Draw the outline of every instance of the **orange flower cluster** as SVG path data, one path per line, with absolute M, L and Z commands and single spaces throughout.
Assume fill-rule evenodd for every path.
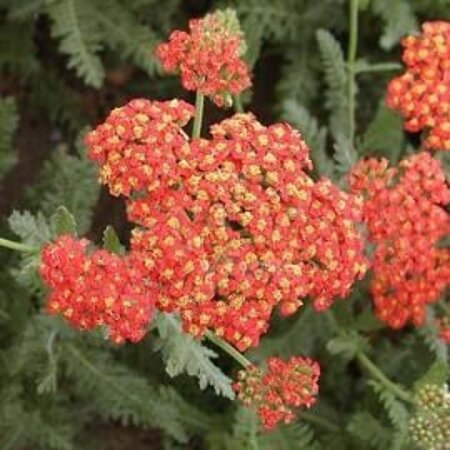
M 245 44 L 235 12 L 231 10 L 225 10 L 206 15 L 204 18 L 189 21 L 189 33 L 177 30 L 170 35 L 169 42 L 160 44 L 156 50 L 156 55 L 160 60 L 165 71 L 172 72 L 176 71 L 180 73 L 183 87 L 191 91 L 197 91 L 209 97 L 219 106 L 229 103 L 230 94 L 237 94 L 249 87 L 251 83 L 247 65 L 240 57 L 245 51 Z
M 127 202 L 128 218 L 140 226 L 133 231 L 131 243 L 132 252 L 140 257 L 151 278 L 158 283 L 156 306 L 163 311 L 180 313 L 185 331 L 199 337 L 208 327 L 241 350 L 257 345 L 261 334 L 266 331 L 272 311 L 279 304 L 282 314 L 292 314 L 302 304 L 301 298 L 311 297 L 317 310 L 327 309 L 336 296 L 344 297 L 355 280 L 365 274 L 366 262 L 362 252 L 363 244 L 354 224 L 360 213 L 360 205 L 356 198 L 341 191 L 327 180 L 313 182 L 303 170 L 311 168 L 308 148 L 299 134 L 286 124 L 262 125 L 250 114 L 238 114 L 211 127 L 212 138 L 188 140 L 180 127 L 191 112 L 190 106 L 180 101 L 154 104 L 144 100 L 135 100 L 110 114 L 109 118 L 86 138 L 91 157 L 100 162 L 103 179 L 114 193 L 133 194 Z M 162 113 L 159 121 L 153 112 L 157 109 Z
M 144 276 L 144 271 L 139 261 L 132 255 L 121 257 L 103 250 L 96 250 L 89 254 L 86 250 L 90 242 L 84 239 L 77 240 L 69 236 L 60 236 L 56 241 L 45 246 L 42 250 L 40 272 L 43 280 L 51 289 L 47 302 L 47 311 L 51 314 L 61 314 L 72 326 L 84 330 L 91 330 L 99 326 L 106 327 L 109 339 L 115 343 L 122 343 L 127 340 L 137 343 L 145 334 L 147 325 L 151 319 L 154 306 L 154 287 Z
M 287 362 L 275 357 L 267 359 L 267 368 L 263 370 L 253 365 L 248 366 L 245 370 L 241 370 L 238 374 L 238 380 L 233 386 L 239 399 L 247 406 L 255 407 L 264 427 L 268 429 L 274 428 L 278 422 L 290 423 L 295 417 L 293 409 L 303 406 L 309 408 L 315 403 L 315 396 L 318 392 L 318 381 L 320 374 L 320 368 L 318 364 L 308 358 L 292 357 Z
M 450 281 L 450 249 L 436 247 L 437 242 L 450 232 L 450 217 L 443 207 L 450 202 L 450 195 L 440 163 L 431 157 L 428 153 L 423 152 L 401 161 L 399 169 L 389 169 L 387 160 L 378 161 L 373 159 L 359 162 L 350 173 L 349 183 L 353 193 L 361 193 L 365 195 L 364 220 L 368 228 L 369 238 L 375 245 L 373 257 L 371 288 L 377 316 L 391 327 L 397 329 L 410 322 L 417 326 L 423 323 L 426 305 L 437 301 L 440 295 Z
M 418 36 L 409 36 L 403 40 L 404 53 L 403 60 L 407 67 L 406 73 L 391 80 L 388 87 L 387 102 L 390 107 L 399 111 L 405 119 L 405 129 L 412 132 L 417 132 L 423 129 L 430 130 L 424 143 L 426 149 L 433 149 L 450 150 L 450 22 L 437 21 L 424 23 L 422 27 L 423 32 Z

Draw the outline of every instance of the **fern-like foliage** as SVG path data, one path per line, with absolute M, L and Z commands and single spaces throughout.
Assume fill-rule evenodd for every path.
M 16 131 L 18 123 L 18 113 L 16 104 L 13 98 L 9 97 L 0 99 L 0 178 L 9 170 L 16 160 L 16 156 L 13 150 L 13 137 Z
M 347 424 L 346 429 L 350 435 L 358 441 L 361 447 L 365 448 L 376 449 L 389 448 L 390 430 L 387 428 L 377 419 L 373 415 L 365 411 L 356 413 L 352 416 Z
M 403 134 L 401 117 L 395 112 L 386 107 L 383 99 L 380 103 L 374 118 L 367 129 L 363 137 L 361 145 L 359 149 L 361 153 L 366 154 L 380 153 L 382 156 L 389 157 L 391 162 L 396 162 L 400 157 L 403 145 Z
M 104 77 L 104 69 L 98 54 L 102 48 L 102 35 L 99 31 L 97 22 L 93 17 L 91 2 L 84 0 L 55 0 L 47 4 L 46 8 L 46 12 L 50 17 L 52 21 L 52 36 L 60 41 L 60 51 L 68 56 L 68 67 L 75 70 L 78 76 L 82 78 L 88 85 L 98 88 L 102 85 Z
M 409 0 L 372 0 L 372 11 L 379 16 L 384 23 L 384 27 L 383 34 L 380 39 L 380 46 L 385 49 L 388 50 L 398 43 L 402 37 L 417 30 L 417 22 Z
M 234 393 L 231 387 L 231 381 L 211 360 L 217 357 L 216 353 L 188 335 L 182 332 L 179 322 L 174 316 L 166 314 L 159 314 L 155 321 L 162 343 L 161 348 L 166 367 L 167 372 L 172 378 L 184 372 L 198 378 L 200 388 L 204 389 L 208 386 L 212 386 L 215 390 L 217 394 L 232 399 L 234 398 Z
M 83 349 L 68 342 L 64 348 L 64 360 L 70 377 L 75 383 L 74 390 L 79 397 L 87 401 L 100 414 L 108 418 L 119 419 L 125 424 L 130 423 L 147 426 L 160 427 L 169 435 L 183 443 L 186 439 L 186 433 L 177 409 L 170 395 L 171 389 L 166 387 L 155 388 L 142 377 L 132 372 L 129 368 L 114 360 L 109 352 L 97 348 Z
M 371 386 L 378 397 L 385 410 L 388 417 L 393 426 L 400 432 L 406 432 L 408 425 L 409 415 L 407 410 L 403 403 L 397 399 L 393 393 L 387 389 L 377 381 L 373 380 L 369 380 L 369 385 Z
M 273 432 L 267 433 L 262 433 L 259 437 L 259 448 L 262 450 L 320 450 L 322 447 L 315 439 L 314 433 L 310 426 L 306 424 L 299 424 L 295 423 L 290 425 L 279 425 Z
M 34 23 L 29 19 L 27 22 L 13 23 L 14 22 L 1 23 L 0 28 L 0 69 L 6 73 L 11 73 L 18 74 L 22 77 L 26 78 L 36 73 L 39 68 L 39 64 L 36 58 L 35 51 L 35 46 L 33 41 Z
M 57 149 L 52 156 L 44 165 L 39 177 L 38 182 L 29 192 L 32 209 L 41 211 L 46 216 L 52 215 L 58 206 L 63 205 L 76 217 L 79 233 L 84 234 L 90 226 L 94 207 L 98 199 L 99 193 L 99 186 L 96 179 L 95 166 L 87 158 L 84 148 L 79 140 L 77 147 L 77 154 L 73 155 L 69 154 L 67 147 L 62 146 Z
M 17 267 L 13 267 L 11 271 L 15 279 L 23 286 L 27 288 L 31 292 L 38 292 L 42 287 L 37 271 L 39 263 L 37 252 L 40 246 L 47 242 L 51 239 L 53 232 L 49 223 L 42 213 L 39 213 L 35 216 L 28 211 L 22 212 L 14 211 L 8 220 L 10 229 L 25 243 L 36 248 L 36 253 L 28 253 L 21 255 L 20 263 Z
M 308 110 L 294 100 L 286 100 L 282 105 L 282 118 L 293 124 L 297 128 L 299 129 L 311 151 L 310 155 L 315 169 L 318 174 L 323 176 L 332 177 L 334 168 L 333 161 L 328 155 L 326 147 L 327 135 L 327 131 L 326 127 L 321 127 L 316 118 L 311 115 Z
M 322 62 L 325 81 L 327 86 L 326 97 L 326 106 L 330 113 L 330 129 L 336 140 L 340 136 L 348 137 L 349 124 L 348 121 L 348 105 L 347 88 L 348 76 L 346 70 L 346 66 L 342 49 L 339 43 L 329 31 L 325 30 L 318 30 L 316 35 Z

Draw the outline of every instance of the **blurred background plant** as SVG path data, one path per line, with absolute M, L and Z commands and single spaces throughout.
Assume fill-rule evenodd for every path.
M 166 98 L 186 96 L 175 77 L 163 76 L 151 51 L 174 28 L 185 28 L 189 19 L 220 7 L 235 7 L 246 35 L 249 64 L 253 66 L 253 91 L 243 98 L 246 108 L 256 113 L 263 123 L 283 119 L 300 129 L 309 145 L 318 175 L 326 175 L 338 182 L 356 160 L 369 154 L 384 156 L 394 163 L 418 146 L 416 136 L 404 136 L 401 119 L 383 105 L 386 81 L 401 68 L 399 40 L 427 19 L 450 19 L 449 0 L 359 0 L 358 56 L 349 69 L 346 48 L 350 37 L 347 0 L 165 0 L 0 0 L 0 203 L 2 235 L 17 236 L 32 246 L 50 239 L 61 217 L 61 204 L 77 218 L 78 232 L 98 241 L 116 240 L 108 225 L 112 223 L 122 242 L 127 242 L 128 230 L 121 201 L 110 197 L 97 186 L 94 166 L 87 160 L 80 139 L 88 127 L 97 124 L 109 110 L 135 97 Z M 274 319 L 271 331 L 248 357 L 257 362 L 270 354 L 285 357 L 300 353 L 318 358 L 324 369 L 316 416 L 303 413 L 298 422 L 269 433 L 260 433 L 254 415 L 225 399 L 233 396 L 227 374 L 235 369 L 228 358 L 180 333 L 177 322 L 158 316 L 154 332 L 138 345 L 115 348 L 105 344 L 101 334 L 82 335 L 40 313 L 43 292 L 32 261 L 1 251 L 0 292 L 0 449 L 137 449 L 141 448 L 194 449 L 413 449 L 408 430 L 409 411 L 381 382 L 368 383 L 354 357 L 366 350 L 385 374 L 410 387 L 418 379 L 441 385 L 447 378 L 447 351 L 434 332 L 432 309 L 424 327 L 393 333 L 373 318 L 365 280 L 355 288 L 350 298 L 334 307 L 334 318 L 327 314 L 317 315 L 307 307 L 288 320 Z M 216 121 L 218 113 L 207 107 L 206 121 Z M 349 101 L 355 101 L 356 120 L 348 115 Z M 354 96 L 348 95 L 349 77 L 355 77 Z M 203 390 L 199 396 L 197 380 Z

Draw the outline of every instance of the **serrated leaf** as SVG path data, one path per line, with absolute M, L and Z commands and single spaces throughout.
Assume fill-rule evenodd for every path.
M 282 105 L 282 118 L 291 123 L 298 128 L 311 151 L 310 155 L 317 173 L 324 176 L 332 177 L 333 171 L 333 160 L 328 155 L 326 151 L 326 147 L 327 131 L 326 127 L 320 127 L 317 119 L 310 114 L 308 110 L 294 100 L 287 99 Z
M 343 135 L 336 136 L 336 141 L 334 145 L 334 149 L 335 151 L 333 156 L 336 164 L 335 165 L 336 172 L 341 175 L 347 174 L 350 169 L 358 160 L 358 156 L 349 139 Z
M 339 43 L 329 31 L 325 30 L 317 30 L 316 37 L 318 42 L 325 79 L 327 87 L 326 96 L 326 106 L 330 113 L 330 129 L 335 139 L 341 135 L 347 138 L 349 129 L 348 114 L 348 95 L 347 91 L 348 77 L 343 52 Z
M 103 233 L 103 247 L 107 250 L 112 253 L 119 254 L 123 254 L 125 250 L 124 246 L 121 243 L 112 225 L 108 225 L 105 229 Z
M 409 0 L 372 0 L 372 8 L 374 13 L 380 16 L 384 23 L 384 27 L 383 34 L 380 38 L 380 45 L 383 49 L 388 50 L 395 46 L 403 36 L 411 34 L 417 30 L 417 22 L 410 4 Z
M 217 394 L 234 400 L 234 393 L 231 386 L 231 380 L 211 361 L 218 356 L 214 351 L 206 347 L 183 332 L 178 321 L 175 316 L 167 314 L 159 314 L 155 320 L 155 325 L 158 330 L 162 343 L 162 352 L 166 367 L 167 373 L 172 377 L 185 373 L 198 378 L 200 388 L 204 389 L 208 386 L 212 386 Z
M 17 157 L 13 149 L 13 137 L 17 129 L 18 123 L 18 114 L 16 102 L 13 97 L 8 97 L 0 99 L 0 177 L 6 173 L 16 161 Z
M 327 349 L 330 353 L 335 355 L 339 355 L 346 359 L 353 359 L 359 350 L 363 348 L 364 343 L 356 332 L 346 332 L 330 340 L 327 344 Z
M 394 162 L 398 161 L 402 149 L 403 137 L 402 121 L 400 116 L 395 112 L 389 109 L 385 104 L 384 99 L 380 103 L 374 118 L 370 124 L 363 138 L 360 151 L 364 154 L 369 154 L 375 152 L 379 152 L 384 156 L 389 157 L 390 161 Z
M 425 385 L 430 384 L 434 384 L 440 386 L 444 385 L 447 382 L 450 375 L 450 369 L 448 365 L 444 361 L 440 360 L 436 360 L 429 368 L 425 374 L 414 384 L 414 391 L 416 392 L 421 389 Z
M 104 77 L 104 69 L 98 54 L 102 47 L 100 35 L 97 22 L 93 20 L 91 6 L 87 0 L 58 0 L 57 1 L 48 3 L 46 10 L 52 21 L 51 31 L 52 36 L 60 40 L 60 44 L 59 48 L 61 52 L 69 56 L 68 68 L 75 70 L 78 76 L 82 78 L 87 84 L 96 88 L 101 87 Z
M 52 228 L 56 236 L 65 234 L 76 235 L 77 229 L 75 218 L 73 216 L 67 209 L 65 206 L 59 206 L 55 212 L 51 217 L 51 222 Z

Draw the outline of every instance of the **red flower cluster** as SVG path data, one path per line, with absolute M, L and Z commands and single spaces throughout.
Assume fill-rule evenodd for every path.
M 85 142 L 89 150 L 89 157 L 101 165 L 100 178 L 101 182 L 108 185 L 112 194 L 129 196 L 132 191 L 156 189 L 161 185 L 176 184 L 179 180 L 173 171 L 177 157 L 174 152 L 182 152 L 184 145 L 187 145 L 187 137 L 180 127 L 185 125 L 193 115 L 193 107 L 189 104 L 180 100 L 175 100 L 164 102 L 153 102 L 143 99 L 135 99 L 124 106 L 113 110 L 104 123 L 100 125 L 86 136 Z
M 189 21 L 189 33 L 177 30 L 170 35 L 169 42 L 161 44 L 156 48 L 156 56 L 160 59 L 164 69 L 169 72 L 180 71 L 183 87 L 188 90 L 197 91 L 209 97 L 220 107 L 226 102 L 230 94 L 237 94 L 251 85 L 248 68 L 241 56 L 245 51 L 245 44 L 235 12 L 231 10 L 225 10 L 206 15 L 204 18 Z
M 418 36 L 409 36 L 403 40 L 404 53 L 403 60 L 407 67 L 407 71 L 402 75 L 391 80 L 388 87 L 387 103 L 391 108 L 399 110 L 406 120 L 405 127 L 408 131 L 416 132 L 428 128 L 429 133 L 425 141 L 425 148 L 450 150 L 450 22 L 437 21 L 423 23 L 423 32 Z
M 86 139 L 91 154 L 100 164 L 113 193 L 136 194 L 127 202 L 128 218 L 142 227 L 134 230 L 131 243 L 133 254 L 139 255 L 149 274 L 158 284 L 157 308 L 167 312 L 176 311 L 180 313 L 185 331 L 199 337 L 208 327 L 242 350 L 258 344 L 260 336 L 267 328 L 272 309 L 279 304 L 282 314 L 294 313 L 302 303 L 301 298 L 310 296 L 319 311 L 328 308 L 336 296 L 344 297 L 355 279 L 363 275 L 366 269 L 366 262 L 362 252 L 363 243 L 354 226 L 361 210 L 356 198 L 341 191 L 326 179 L 315 183 L 303 172 L 310 167 L 309 150 L 299 134 L 286 124 L 275 124 L 265 128 L 250 114 L 238 114 L 211 127 L 212 139 L 187 140 L 179 125 L 190 113 L 190 107 L 182 102 L 170 102 L 176 112 L 167 113 L 167 104 L 156 104 L 159 109 L 166 112 L 167 120 L 153 118 L 153 105 L 142 100 L 135 100 L 114 113 Z M 126 138 L 114 138 L 111 148 L 109 137 L 120 126 Z M 133 134 L 136 113 L 143 125 L 138 135 Z M 129 182 L 131 173 L 139 182 Z M 111 126 L 119 118 L 120 125 Z M 139 153 L 128 150 L 138 147 Z
M 240 400 L 247 406 L 254 406 L 265 428 L 272 429 L 279 422 L 290 423 L 294 417 L 294 412 L 292 408 L 297 408 L 303 406 L 310 408 L 315 402 L 315 396 L 318 392 L 318 381 L 320 374 L 320 368 L 318 364 L 308 358 L 292 357 L 287 362 L 275 357 L 267 359 L 267 367 L 264 371 L 253 365 L 249 366 L 238 373 L 238 380 L 233 386 Z
M 369 238 L 375 245 L 372 269 L 371 291 L 374 298 L 376 313 L 379 319 L 396 329 L 403 327 L 409 321 L 418 326 L 423 322 L 426 304 L 436 302 L 450 280 L 450 249 L 436 247 L 436 243 L 450 231 L 450 217 L 443 207 L 450 202 L 450 195 L 440 163 L 431 157 L 428 153 L 423 152 L 406 159 L 400 163 L 400 169 L 388 169 L 387 161 L 368 160 L 359 162 L 350 173 L 349 182 L 353 192 L 365 194 L 364 217 L 369 233 Z
M 47 309 L 50 314 L 61 314 L 72 326 L 85 330 L 90 330 L 98 326 L 104 326 L 108 333 L 108 338 L 115 343 L 121 343 L 126 340 L 137 342 L 143 337 L 146 331 L 145 327 L 151 319 L 154 302 L 154 290 L 144 277 L 139 261 L 133 255 L 122 257 L 103 250 L 96 250 L 89 254 L 85 251 L 89 243 L 86 239 L 76 240 L 69 236 L 60 236 L 56 241 L 45 246 L 42 251 L 40 271 L 42 278 L 51 289 L 47 302 Z

